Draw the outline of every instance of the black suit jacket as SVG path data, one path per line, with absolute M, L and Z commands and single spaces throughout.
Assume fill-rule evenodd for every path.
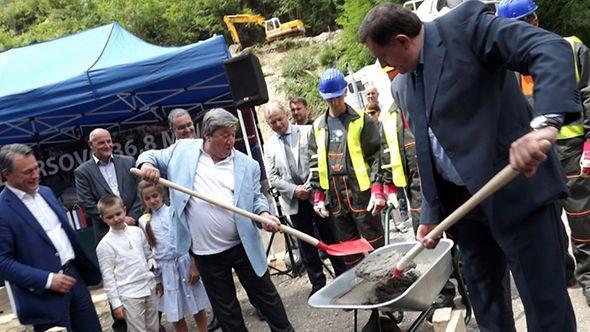
M 101 231 L 102 234 L 96 234 L 99 241 L 108 230 L 108 225 L 101 221 L 96 204 L 100 198 L 107 194 L 113 194 L 97 165 L 93 158 L 80 165 L 75 171 L 75 184 L 78 204 L 83 208 L 91 219 L 95 229 Z M 140 179 L 129 172 L 130 168 L 135 167 L 135 160 L 133 157 L 113 154 L 113 161 L 115 168 L 120 195 L 127 209 L 127 214 L 137 220 L 141 215 L 141 202 L 137 193 L 137 186 Z
M 452 162 L 469 191 L 473 194 L 508 163 L 510 144 L 531 130 L 530 123 L 533 116 L 551 113 L 564 113 L 575 119 L 581 110 L 575 79 L 573 58 L 569 45 L 559 36 L 520 21 L 499 18 L 478 0 L 464 3 L 449 13 L 425 25 L 423 52 L 426 112 L 429 116 L 429 125 Z M 499 226 L 516 222 L 537 208 L 567 194 L 564 174 L 555 155 L 551 152 L 534 177 L 530 178 L 521 175 L 482 204 L 483 212 Z M 420 111 L 415 108 L 412 74 L 397 75 L 392 85 L 392 91 L 399 107 L 408 113 L 410 123 L 414 112 Z M 510 70 L 531 74 L 535 82 L 535 109 L 531 108 L 519 88 L 514 75 Z M 440 203 L 423 200 L 421 223 L 439 223 L 442 217 Z

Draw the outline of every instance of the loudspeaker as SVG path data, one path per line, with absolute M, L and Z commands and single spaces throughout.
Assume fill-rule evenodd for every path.
M 230 86 L 231 91 L 236 107 L 261 105 L 268 102 L 268 93 L 266 84 L 259 60 L 252 52 L 245 52 L 224 62 L 224 67 Z

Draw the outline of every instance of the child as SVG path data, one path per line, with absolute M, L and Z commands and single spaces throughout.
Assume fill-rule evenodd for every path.
M 127 323 L 128 332 L 141 331 L 158 332 L 158 323 L 155 299 L 155 292 L 156 280 L 150 269 L 155 267 L 155 262 L 145 235 L 138 227 L 128 226 L 125 222 L 126 210 L 121 199 L 114 195 L 106 195 L 100 199 L 97 205 L 101 219 L 111 228 L 99 243 L 96 249 L 98 259 L 103 279 L 103 286 L 113 309 L 113 313 L 116 318 L 125 319 Z
M 138 186 L 138 191 L 143 206 L 148 212 L 138 219 L 140 227 L 144 229 L 149 243 L 154 251 L 156 260 L 160 268 L 162 283 L 157 285 L 158 293 L 163 295 L 158 298 L 158 309 L 166 314 L 167 321 L 172 322 L 175 331 L 188 331 L 187 325 L 184 319 L 184 315 L 193 315 L 200 332 L 207 332 L 207 322 L 205 309 L 209 303 L 204 287 L 199 278 L 195 263 L 188 253 L 177 253 L 170 243 L 170 214 L 169 207 L 163 203 L 168 198 L 165 188 L 159 184 L 155 184 L 145 181 L 141 181 Z

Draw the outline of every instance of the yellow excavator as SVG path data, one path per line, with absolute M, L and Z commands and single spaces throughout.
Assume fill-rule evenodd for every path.
M 274 17 L 270 19 L 266 20 L 263 16 L 255 14 L 239 14 L 235 15 L 228 15 L 224 16 L 224 20 L 231 34 L 234 44 L 240 44 L 239 36 L 235 27 L 234 23 L 256 23 L 265 28 L 266 40 L 268 43 L 278 39 L 294 35 L 305 35 L 305 30 L 304 23 L 299 19 L 284 23 L 281 23 L 278 18 Z

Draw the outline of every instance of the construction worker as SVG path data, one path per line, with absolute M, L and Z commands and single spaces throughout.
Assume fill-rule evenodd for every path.
M 314 193 L 314 211 L 322 217 L 329 217 L 329 221 L 334 223 L 337 241 L 345 241 L 363 237 L 375 248 L 381 247 L 384 243 L 383 229 L 379 214 L 386 202 L 381 183 L 380 164 L 380 138 L 377 128 L 369 116 L 361 110 L 355 110 L 344 102 L 347 85 L 343 74 L 335 68 L 329 68 L 320 76 L 319 91 L 329 108 L 313 122 L 313 138 L 309 141 L 310 168 L 312 172 L 311 183 Z M 362 254 L 344 256 L 345 267 L 350 268 L 363 258 Z
M 567 176 L 570 196 L 562 202 L 571 231 L 571 242 L 574 255 L 577 265 L 575 269 L 575 278 L 581 285 L 588 304 L 590 305 L 590 177 L 590 121 L 590 50 L 575 36 L 563 38 L 571 45 L 574 56 L 576 77 L 583 107 L 583 113 L 579 120 L 567 125 L 562 126 L 557 138 L 556 150 Z M 524 21 L 535 26 L 540 26 L 536 11 L 538 7 L 534 0 L 503 0 L 498 7 L 498 16 Z M 519 80 L 522 91 L 532 104 L 533 87 L 534 83 L 532 77 L 527 75 L 518 75 Z

